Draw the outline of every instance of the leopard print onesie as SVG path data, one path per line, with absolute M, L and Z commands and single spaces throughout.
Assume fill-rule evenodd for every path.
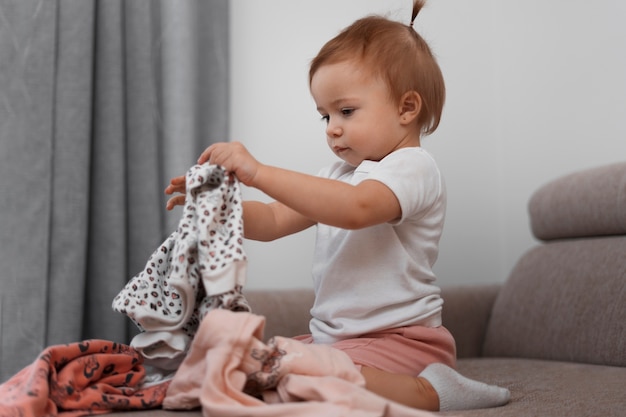
M 112 306 L 114 310 L 128 316 L 142 332 L 133 338 L 131 345 L 142 353 L 150 365 L 166 370 L 174 370 L 180 364 L 203 317 L 211 310 L 219 308 L 235 311 L 251 311 L 242 291 L 246 276 L 247 261 L 243 248 L 243 224 L 240 186 L 236 178 L 229 176 L 221 167 L 205 164 L 192 166 L 186 174 L 186 194 L 182 217 L 177 228 L 150 257 L 143 271 L 132 278 L 114 299 Z

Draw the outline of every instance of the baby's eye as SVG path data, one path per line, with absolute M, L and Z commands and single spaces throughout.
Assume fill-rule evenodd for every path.
M 326 123 L 328 124 L 330 117 L 329 115 L 322 115 L 321 120 Z
M 349 116 L 354 113 L 355 109 L 353 108 L 343 108 L 342 107 L 341 112 L 344 116 Z

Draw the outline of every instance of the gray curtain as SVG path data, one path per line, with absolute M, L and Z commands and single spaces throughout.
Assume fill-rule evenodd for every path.
M 128 343 L 135 329 L 127 318 L 111 310 L 111 301 L 127 280 L 142 269 L 150 254 L 176 227 L 181 211 L 166 212 L 163 190 L 170 177 L 183 174 L 209 142 L 226 139 L 228 132 L 228 0 L 0 0 L 0 383 L 34 360 L 46 346 L 96 338 Z

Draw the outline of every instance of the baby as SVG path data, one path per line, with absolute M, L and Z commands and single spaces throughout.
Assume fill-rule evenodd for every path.
M 314 176 L 261 164 L 239 143 L 215 143 L 202 153 L 198 161 L 222 166 L 244 184 L 260 190 L 275 200 L 268 204 L 252 200 L 243 203 L 244 235 L 249 239 L 270 241 L 316 226 L 317 232 L 313 268 L 315 301 L 311 311 L 310 334 L 297 337 L 302 342 L 327 344 L 345 352 L 360 369 L 369 390 L 400 403 L 425 410 L 447 410 L 500 406 L 509 400 L 509 390 L 467 379 L 455 371 L 455 341 L 441 321 L 442 301 L 432 268 L 438 254 L 438 244 L 443 229 L 446 205 L 446 192 L 443 178 L 433 157 L 420 146 L 422 136 L 432 133 L 438 127 L 445 98 L 445 87 L 441 71 L 426 42 L 413 28 L 413 22 L 423 6 L 424 1 L 415 1 L 410 25 L 372 16 L 358 20 L 324 45 L 311 64 L 309 76 L 310 90 L 326 128 L 326 138 L 329 148 L 340 159 Z M 166 189 L 167 195 L 185 191 L 184 177 L 176 177 Z M 184 202 L 184 196 L 178 195 L 168 200 L 168 209 Z

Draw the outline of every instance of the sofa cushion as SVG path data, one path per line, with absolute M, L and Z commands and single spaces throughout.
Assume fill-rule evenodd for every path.
M 626 378 L 626 368 L 561 362 L 523 359 L 482 358 L 459 360 L 458 371 L 467 377 L 508 388 L 511 392 L 511 399 L 509 403 L 501 407 L 485 409 L 447 412 L 438 413 L 443 416 L 469 417 L 474 416 L 487 417 L 491 416 L 508 417 L 542 416 L 561 417 L 596 416 L 611 417 L 623 416 L 625 401 L 623 382 Z
M 439 412 L 440 416 L 471 417 L 514 417 L 539 416 L 564 417 L 593 416 L 614 417 L 623 416 L 624 397 L 623 382 L 626 377 L 626 368 L 534 360 L 512 359 L 496 359 L 464 359 L 459 361 L 458 368 L 459 372 L 470 378 L 508 388 L 511 392 L 511 401 L 504 406 L 486 409 Z M 112 413 L 111 417 L 202 417 L 202 411 L 198 409 L 191 411 L 171 411 L 159 409 L 153 410 Z
M 529 211 L 532 231 L 538 239 L 547 240 L 578 237 L 613 235 L 626 235 L 626 161 L 574 173 L 552 181 L 537 190 L 532 196 L 529 202 Z
M 481 356 L 488 322 L 498 292 L 502 284 L 473 284 L 471 285 L 455 285 L 442 287 L 441 295 L 444 301 L 442 316 L 443 325 L 451 332 L 455 340 L 457 358 L 476 357 Z
M 301 288 L 297 289 L 284 289 L 264 290 L 260 289 L 252 290 L 244 290 L 244 294 L 252 309 L 252 313 L 266 317 L 264 332 L 265 339 L 268 339 L 274 336 L 280 336 L 291 337 L 309 333 L 310 310 L 314 300 L 314 293 L 312 289 L 306 288 Z
M 548 359 L 608 365 L 626 366 L 626 270 L 626 235 L 601 238 L 555 241 L 533 248 L 521 258 L 497 296 L 487 330 L 483 355 Z

